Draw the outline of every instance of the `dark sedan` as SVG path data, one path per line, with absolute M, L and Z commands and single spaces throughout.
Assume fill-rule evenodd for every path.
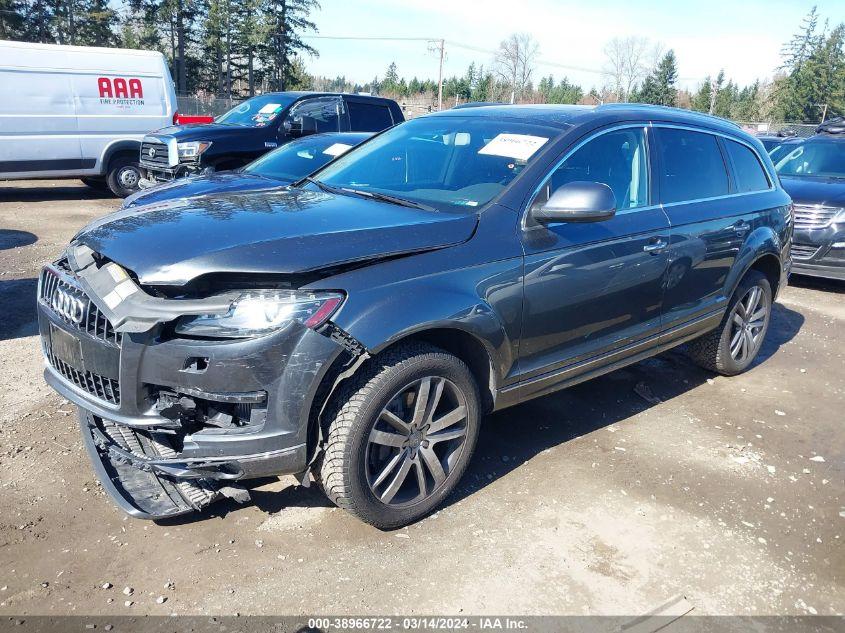
M 124 200 L 123 209 L 173 199 L 220 193 L 268 190 L 284 186 L 301 179 L 370 137 L 372 133 L 356 132 L 311 135 L 291 142 L 255 160 L 241 169 L 179 179 L 136 192 Z
M 822 133 L 805 140 L 790 140 L 775 148 L 770 154 L 784 189 L 792 197 L 795 207 L 794 233 L 792 253 L 794 260 L 793 272 L 800 274 L 845 280 L 845 134 Z

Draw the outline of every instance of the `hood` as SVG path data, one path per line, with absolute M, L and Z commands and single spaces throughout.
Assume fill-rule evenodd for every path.
M 267 134 L 267 127 L 251 127 L 229 124 L 210 123 L 206 124 L 196 124 L 174 125 L 159 129 L 148 135 L 156 137 L 174 137 L 180 142 L 209 140 L 213 141 L 229 137 L 243 139 L 245 135 L 263 136 Z
M 206 273 L 241 273 L 292 274 L 307 273 L 351 263 L 440 248 L 460 243 L 470 238 L 477 223 L 477 215 L 420 210 L 363 198 L 299 189 L 283 189 L 278 191 L 244 195 L 235 193 L 174 200 L 122 210 L 99 219 L 78 233 L 72 242 L 84 244 L 134 273 L 142 284 L 181 286 Z
M 817 205 L 835 207 L 845 207 L 845 179 L 805 177 L 795 177 L 781 176 L 780 180 L 783 188 L 790 196 L 795 204 Z
M 135 207 L 167 200 L 230 192 L 251 191 L 281 187 L 289 183 L 255 174 L 235 172 L 221 172 L 205 176 L 182 178 L 147 189 L 140 190 L 126 198 L 123 204 L 123 208 Z

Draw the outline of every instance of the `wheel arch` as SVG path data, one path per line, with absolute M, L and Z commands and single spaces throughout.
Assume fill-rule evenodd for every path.
M 356 358 L 346 354 L 338 354 L 325 372 L 311 401 L 307 435 L 307 451 L 309 463 L 316 453 L 320 427 L 326 423 L 321 417 L 322 412 L 344 382 L 360 372 L 368 360 L 401 346 L 420 342 L 427 343 L 455 356 L 466 363 L 478 386 L 482 413 L 488 413 L 494 409 L 499 382 L 495 368 L 493 354 L 488 345 L 474 333 L 454 325 L 421 326 L 417 329 L 392 338 L 376 349 L 364 351 Z
M 780 255 L 781 249 L 780 239 L 772 229 L 765 227 L 756 230 L 750 234 L 741 248 L 737 256 L 737 260 L 726 280 L 725 289 L 725 297 L 731 297 L 735 291 L 740 282 L 750 270 L 757 270 L 766 276 L 771 286 L 773 299 L 781 288 L 784 274 L 782 260 Z
M 119 155 L 132 155 L 138 160 L 141 145 L 141 141 L 129 139 L 121 139 L 113 141 L 106 146 L 103 151 L 101 156 L 100 163 L 101 171 L 102 175 L 107 175 L 109 164 L 112 159 Z

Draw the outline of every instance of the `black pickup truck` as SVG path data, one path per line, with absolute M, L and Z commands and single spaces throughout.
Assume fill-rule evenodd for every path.
M 140 154 L 140 164 L 144 178 L 141 182 L 142 187 L 202 172 L 237 169 L 265 153 L 292 140 L 309 134 L 347 131 L 378 132 L 404 121 L 401 109 L 394 100 L 365 95 L 307 92 L 281 92 L 263 94 L 244 101 L 209 124 L 193 124 L 165 127 L 143 138 Z

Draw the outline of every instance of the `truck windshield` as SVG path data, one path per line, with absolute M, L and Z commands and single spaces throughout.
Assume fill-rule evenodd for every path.
M 250 127 L 263 127 L 274 121 L 285 108 L 293 102 L 294 98 L 283 94 L 267 94 L 251 98 L 239 104 L 214 120 L 218 123 L 222 123 Z
M 561 132 L 557 129 L 538 125 L 474 116 L 434 116 L 421 118 L 401 124 L 341 157 L 313 176 L 316 181 L 335 190 L 374 194 L 382 194 L 428 206 L 470 210 L 484 205 L 504 190 L 508 185 L 540 152 L 551 138 Z
M 794 177 L 809 177 L 845 179 L 845 141 L 830 139 L 815 139 L 795 144 L 784 144 L 772 151 L 771 156 L 775 162 L 776 170 L 779 176 Z

